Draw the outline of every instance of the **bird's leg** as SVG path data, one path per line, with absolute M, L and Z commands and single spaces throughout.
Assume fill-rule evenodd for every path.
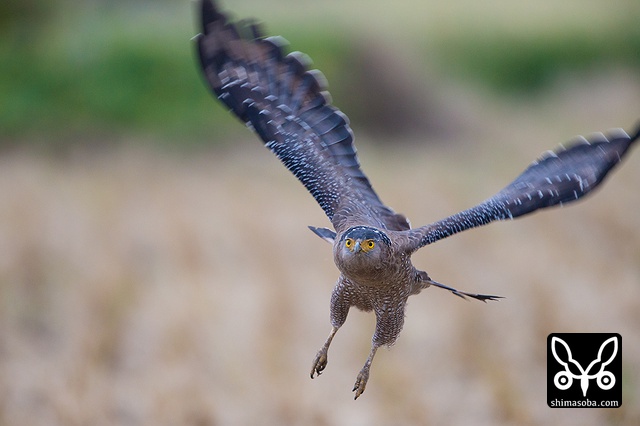
M 315 374 L 317 373 L 318 377 L 322 373 L 326 366 L 328 361 L 328 350 L 331 343 L 339 327 L 333 326 L 331 331 L 329 335 L 322 348 L 318 352 L 313 362 L 310 376 L 313 380 Z
M 354 400 L 356 399 L 364 392 L 369 377 L 370 369 L 372 362 L 379 345 L 373 343 L 371 349 L 370 353 L 365 363 L 358 375 L 352 391 L 355 392 Z
M 432 280 L 425 271 L 418 271 L 418 276 L 422 283 L 424 289 L 425 288 L 431 285 L 449 291 L 453 294 L 465 300 L 467 296 L 484 302 L 488 300 L 495 301 L 504 297 L 500 296 L 490 295 L 470 293 L 458 290 L 454 288 Z
M 343 325 L 346 320 L 351 304 L 345 294 L 348 283 L 341 274 L 332 293 L 330 308 L 330 316 L 332 329 L 322 348 L 318 352 L 313 362 L 310 376 L 313 380 L 315 374 L 320 375 L 324 370 L 327 364 L 327 355 L 329 347 L 333 339 L 339 328 Z
M 485 302 L 488 300 L 495 301 L 504 297 L 500 296 L 470 293 L 462 291 L 456 289 L 440 283 L 430 280 L 426 281 L 429 285 L 433 285 L 439 288 L 450 291 L 453 294 L 464 299 L 467 297 L 469 297 Z

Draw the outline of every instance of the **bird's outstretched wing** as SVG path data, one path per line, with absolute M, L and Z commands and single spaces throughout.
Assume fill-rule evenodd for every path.
M 464 230 L 487 224 L 496 220 L 512 219 L 535 211 L 539 209 L 571 202 L 581 198 L 599 185 L 610 170 L 619 163 L 631 145 L 640 138 L 640 126 L 632 137 L 620 129 L 610 130 L 607 135 L 596 134 L 587 139 L 581 137 L 568 148 L 553 152 L 549 151 L 538 160 L 534 162 L 510 184 L 497 194 L 476 206 L 429 225 L 401 233 L 407 240 L 406 249 L 412 251 Z
M 214 93 L 226 106 L 259 135 L 266 145 L 304 185 L 318 202 L 337 230 L 344 228 L 353 217 L 360 222 L 392 230 L 409 230 L 409 224 L 404 216 L 396 214 L 381 202 L 360 167 L 347 117 L 331 105 L 324 78 L 318 70 L 308 70 L 309 58 L 298 52 L 283 55 L 284 39 L 277 37 L 263 38 L 257 24 L 249 22 L 231 23 L 210 0 L 200 0 L 200 7 L 203 32 L 196 37 L 199 56 L 204 75 Z

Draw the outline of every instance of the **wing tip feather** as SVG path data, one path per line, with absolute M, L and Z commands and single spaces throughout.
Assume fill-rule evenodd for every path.
M 227 18 L 226 15 L 220 12 L 215 1 L 211 0 L 200 0 L 200 10 L 201 22 L 202 30 L 204 34 L 210 33 L 209 26 L 219 21 L 223 22 L 223 24 L 227 22 Z

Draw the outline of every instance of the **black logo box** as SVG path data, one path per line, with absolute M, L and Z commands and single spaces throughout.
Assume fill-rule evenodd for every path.
M 583 407 L 619 407 L 622 403 L 622 337 L 616 333 L 551 333 L 547 339 L 547 403 L 552 408 Z

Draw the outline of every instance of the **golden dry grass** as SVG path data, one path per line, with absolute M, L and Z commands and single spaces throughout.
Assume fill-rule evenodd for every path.
M 329 330 L 328 303 L 336 273 L 328 246 L 304 227 L 328 223 L 307 192 L 249 134 L 233 148 L 200 155 L 170 155 L 146 148 L 122 148 L 112 152 L 80 153 L 61 160 L 20 152 L 3 154 L 0 164 L 0 425 L 279 425 L 548 424 L 567 425 L 638 424 L 640 420 L 640 236 L 640 153 L 637 149 L 598 192 L 583 203 L 471 231 L 421 250 L 414 261 L 435 279 L 466 290 L 506 295 L 499 303 L 465 302 L 433 288 L 410 300 L 405 328 L 395 348 L 378 354 L 366 393 L 355 403 L 349 390 L 367 355 L 374 317 L 354 311 L 334 342 L 327 371 L 317 380 L 309 380 L 310 362 Z M 634 123 L 640 110 L 640 82 L 624 75 L 593 81 L 531 104 L 489 106 L 469 99 L 464 111 L 476 111 L 470 121 L 485 124 L 477 133 L 460 132 L 459 141 L 420 141 L 411 147 L 375 147 L 359 139 L 362 164 L 385 201 L 411 217 L 415 226 L 432 221 L 471 205 L 494 193 L 538 154 L 574 134 Z M 619 332 L 623 337 L 624 405 L 617 409 L 549 409 L 546 405 L 546 337 L 550 332 Z

